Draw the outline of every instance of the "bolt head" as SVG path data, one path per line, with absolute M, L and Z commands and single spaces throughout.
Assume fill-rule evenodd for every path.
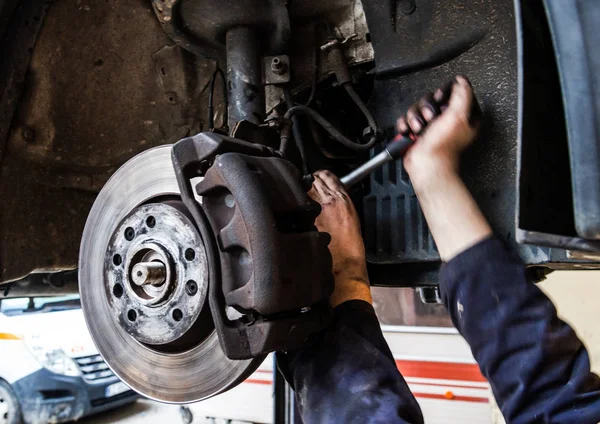
M 276 74 L 278 75 L 282 75 L 286 73 L 288 69 L 288 68 L 287 64 L 278 57 L 274 57 L 271 61 L 271 71 Z

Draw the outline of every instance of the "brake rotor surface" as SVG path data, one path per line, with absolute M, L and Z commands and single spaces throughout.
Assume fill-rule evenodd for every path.
M 124 164 L 111 178 L 100 192 L 89 214 L 82 237 L 79 260 L 79 284 L 82 307 L 88 328 L 99 351 L 115 374 L 134 390 L 152 399 L 172 403 L 184 403 L 202 400 L 234 387 L 256 370 L 262 359 L 229 360 L 222 351 L 208 309 L 208 262 L 202 241 L 182 205 L 171 159 L 171 146 L 167 145 L 145 151 Z

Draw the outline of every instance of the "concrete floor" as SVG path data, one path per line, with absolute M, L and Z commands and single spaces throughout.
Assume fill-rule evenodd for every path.
M 158 424 L 190 424 L 189 417 L 185 422 L 180 406 L 165 404 L 146 399 L 141 399 L 134 403 L 117 409 L 79 420 L 77 424 Z M 239 421 L 219 419 L 209 419 L 196 413 L 193 415 L 192 424 L 250 424 Z M 194 404 L 188 406 L 192 412 L 194 409 Z
M 133 404 L 111 411 L 82 419 L 77 423 L 86 424 L 105 424 L 109 423 L 130 424 L 142 423 L 151 424 L 157 423 L 183 424 L 179 406 L 163 404 L 145 399 L 141 399 Z

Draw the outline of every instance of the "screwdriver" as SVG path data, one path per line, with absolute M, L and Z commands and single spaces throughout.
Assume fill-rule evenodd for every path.
M 372 172 L 389 162 L 401 158 L 407 150 L 415 141 L 415 140 L 409 137 L 398 134 L 385 146 L 383 150 L 368 161 L 340 179 L 341 183 L 345 186 L 346 190 L 359 182 Z

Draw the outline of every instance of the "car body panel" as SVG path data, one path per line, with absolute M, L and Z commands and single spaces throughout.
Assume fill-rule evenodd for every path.
M 28 424 L 69 421 L 117 407 L 135 401 L 140 396 L 129 388 L 107 397 L 107 388 L 122 383 L 105 365 L 92 341 L 84 321 L 82 310 L 77 307 L 66 310 L 48 311 L 43 308 L 38 311 L 20 313 L 13 311 L 10 317 L 0 312 L 0 350 L 2 358 L 0 362 L 0 377 L 10 384 L 16 395 L 20 405 L 24 422 Z M 41 365 L 29 348 L 32 343 L 53 349 L 59 348 L 77 363 L 81 374 L 76 376 L 61 375 L 51 371 Z M 105 370 L 98 378 L 84 371 L 86 363 L 93 363 Z

